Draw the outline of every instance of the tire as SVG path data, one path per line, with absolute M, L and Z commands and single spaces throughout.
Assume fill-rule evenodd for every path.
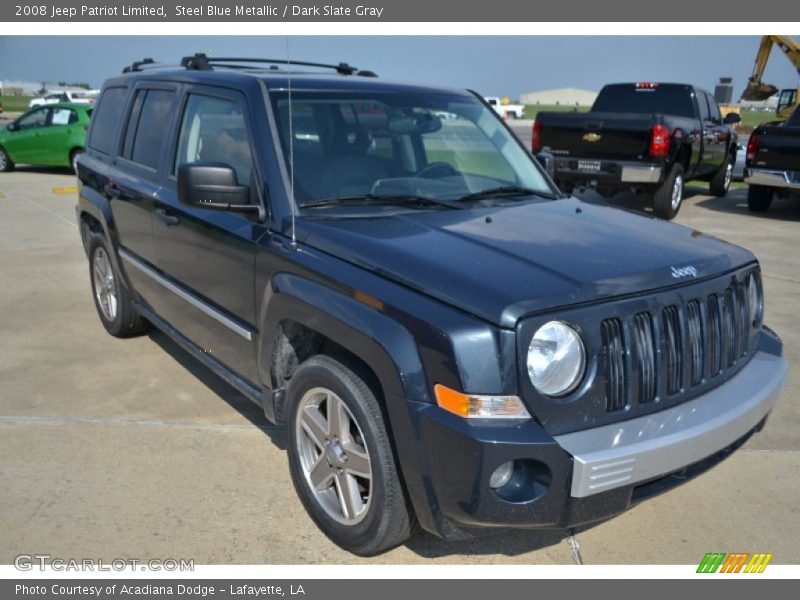
M 368 556 L 378 554 L 406 541 L 413 533 L 415 520 L 400 479 L 380 406 L 374 393 L 357 367 L 324 355 L 316 355 L 302 364 L 288 382 L 286 404 L 289 467 L 294 486 L 308 514 L 327 537 L 344 549 L 357 555 Z M 340 410 L 330 413 L 340 415 L 338 420 L 327 419 L 328 412 L 338 406 Z M 341 499 L 346 496 L 338 491 L 346 488 L 350 491 L 349 502 Z M 350 426 L 337 428 L 336 423 L 346 422 Z
M 709 188 L 711 195 L 718 197 L 723 197 L 727 195 L 732 178 L 735 156 L 733 157 L 729 156 L 727 160 L 720 169 L 713 177 L 710 182 Z
M 8 172 L 14 170 L 14 164 L 10 157 L 4 149 L 5 148 L 0 147 L 0 172 Z
M 70 165 L 76 175 L 78 171 L 77 168 L 77 160 L 79 156 L 83 153 L 83 149 L 78 148 L 73 150 L 70 154 Z
M 667 220 L 672 220 L 677 214 L 683 199 L 684 173 L 683 165 L 675 164 L 671 169 L 666 179 L 653 195 L 654 213 L 660 218 Z
M 117 337 L 128 337 L 142 333 L 148 328 L 148 324 L 137 312 L 133 305 L 130 293 L 122 282 L 119 274 L 110 258 L 111 252 L 105 237 L 96 233 L 90 232 L 88 246 L 89 270 L 92 293 L 98 314 L 103 325 L 110 335 Z
M 771 204 L 775 190 L 769 187 L 749 185 L 748 194 L 748 206 L 751 212 L 764 212 L 768 210 Z

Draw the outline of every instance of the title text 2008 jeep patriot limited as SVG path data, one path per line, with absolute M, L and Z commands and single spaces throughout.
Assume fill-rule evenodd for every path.
M 762 427 L 778 396 L 787 371 L 779 338 L 762 324 L 763 300 L 759 264 L 747 250 L 677 225 L 564 196 L 491 108 L 472 92 L 391 83 L 349 66 L 290 65 L 195 56 L 185 58 L 178 69 L 137 62 L 104 86 L 79 165 L 80 192 L 77 210 L 99 317 L 110 334 L 128 337 L 154 324 L 237 389 L 262 406 L 268 420 L 286 425 L 289 465 L 297 492 L 312 519 L 334 542 L 359 555 L 378 553 L 407 539 L 416 524 L 447 539 L 465 538 L 497 527 L 564 528 L 609 517 L 710 467 Z

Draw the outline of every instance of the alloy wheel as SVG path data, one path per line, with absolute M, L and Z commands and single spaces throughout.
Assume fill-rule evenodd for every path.
M 352 413 L 339 396 L 330 390 L 319 387 L 307 391 L 298 403 L 296 423 L 296 444 L 304 477 L 318 503 L 331 518 L 344 525 L 354 525 L 362 521 L 368 513 L 372 489 L 373 474 L 369 455 L 362 431 Z
M 95 292 L 95 296 L 102 312 L 107 321 L 111 322 L 115 320 L 118 309 L 118 300 L 116 292 L 114 274 L 107 254 L 103 247 L 99 246 L 95 250 L 92 263 L 92 268 Z
M 682 176 L 678 175 L 675 179 L 673 186 L 671 204 L 673 211 L 677 211 L 682 199 L 683 189 L 683 180 Z
M 726 170 L 724 184 L 724 189 L 727 191 L 729 188 L 732 180 L 733 164 L 729 162 L 727 165 Z

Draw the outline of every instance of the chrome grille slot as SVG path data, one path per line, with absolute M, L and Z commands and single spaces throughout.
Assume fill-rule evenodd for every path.
M 736 357 L 735 322 L 735 316 L 733 294 L 731 288 L 727 288 L 720 299 L 721 340 L 721 346 L 722 368 L 726 368 L 732 365 Z
M 605 374 L 607 411 L 614 411 L 623 409 L 628 403 L 625 396 L 626 380 L 624 353 L 624 343 L 621 323 L 619 319 L 613 318 L 602 321 L 601 330 L 603 349 L 603 359 Z
M 740 357 L 746 352 L 747 346 L 747 338 L 749 326 L 749 309 L 748 311 L 745 289 L 744 285 L 736 284 L 735 289 L 736 321 L 736 358 Z
M 682 370 L 682 360 L 683 354 L 679 315 L 677 306 L 667 306 L 663 311 L 664 333 L 665 376 L 666 378 L 667 394 L 672 395 L 677 393 L 681 390 Z
M 702 381 L 703 377 L 704 342 L 702 329 L 700 305 L 697 300 L 692 300 L 687 303 L 686 308 L 689 360 L 689 379 L 692 386 L 698 385 Z
M 707 351 L 706 355 L 707 375 L 710 378 L 718 374 L 721 369 L 720 358 L 721 360 L 721 336 L 720 315 L 719 300 L 717 294 L 713 294 L 708 297 L 706 304 L 707 311 L 706 316 L 706 336 L 705 336 Z
M 638 381 L 637 391 L 638 395 L 637 400 L 640 404 L 654 401 L 656 394 L 656 366 L 653 327 L 651 315 L 647 312 L 635 314 L 633 322 L 636 345 L 636 361 Z

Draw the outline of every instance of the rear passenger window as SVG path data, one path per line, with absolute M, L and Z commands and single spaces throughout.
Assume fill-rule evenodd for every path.
M 43 108 L 31 112 L 21 117 L 16 123 L 19 130 L 31 129 L 47 126 L 48 116 L 51 109 L 47 108 Z
M 174 168 L 175 174 L 180 165 L 198 162 L 215 162 L 227 164 L 235 169 L 238 183 L 242 185 L 249 185 L 253 163 L 249 144 L 244 116 L 239 106 L 232 101 L 201 95 L 190 95 L 184 112 Z
M 112 154 L 115 133 L 123 112 L 127 88 L 121 87 L 113 87 L 105 90 L 100 98 L 94 111 L 91 137 L 88 146 L 104 154 Z
M 125 130 L 122 153 L 123 158 L 132 159 L 133 144 L 140 115 L 142 104 L 147 92 L 146 90 L 138 90 L 135 97 Z
M 169 122 L 169 118 L 173 101 L 175 96 L 175 92 L 166 90 L 147 90 L 146 95 L 142 103 L 132 147 L 130 159 L 135 162 L 157 170 L 162 145 Z
M 51 125 L 55 126 L 72 124 L 78 121 L 77 114 L 73 110 L 61 108 L 54 108 L 51 117 Z

